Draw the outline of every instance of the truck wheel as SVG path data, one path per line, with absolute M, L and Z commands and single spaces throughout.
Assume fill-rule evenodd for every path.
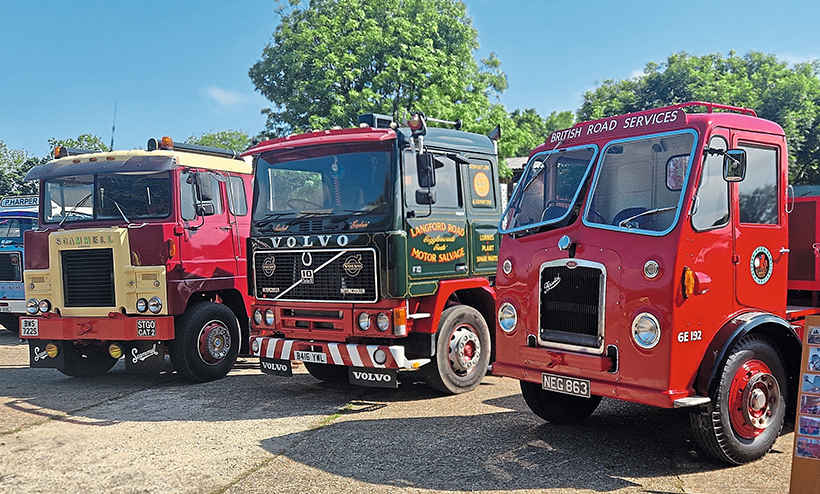
M 600 403 L 602 397 L 593 395 L 589 398 L 568 395 L 542 389 L 540 383 L 532 383 L 520 380 L 521 391 L 527 405 L 536 415 L 545 420 L 557 424 L 569 424 L 581 422 L 592 414 Z
M 74 345 L 69 342 L 65 342 L 63 350 L 64 356 L 64 368 L 58 370 L 68 376 L 81 378 L 101 375 L 107 372 L 115 365 L 118 360 L 110 356 L 105 346 L 92 346 Z
M 240 345 L 238 323 L 234 314 L 229 308 L 221 304 L 210 302 L 202 302 L 189 307 L 176 321 L 176 338 L 171 342 L 169 350 L 172 362 L 178 373 L 187 380 L 198 382 L 208 382 L 225 377 L 235 363 Z
M 761 335 L 748 335 L 736 344 L 722 369 L 716 395 L 712 397 L 712 404 L 707 412 L 689 414 L 694 434 L 700 446 L 710 455 L 719 460 L 732 464 L 742 464 L 761 458 L 769 451 L 780 434 L 784 421 L 787 391 L 786 386 L 787 378 L 780 354 L 769 339 Z
M 458 394 L 470 391 L 476 388 L 487 371 L 491 347 L 488 327 L 482 315 L 475 308 L 464 305 L 456 305 L 443 311 L 437 332 L 436 354 L 432 361 L 423 368 L 427 384 L 438 391 L 448 394 Z
M 0 315 L 0 323 L 6 330 L 14 333 L 19 334 L 19 316 L 16 314 L 8 314 L 4 313 Z
M 309 374 L 315 378 L 322 381 L 334 383 L 338 383 L 349 382 L 348 371 L 347 366 L 325 364 L 309 363 L 304 363 L 304 365 Z

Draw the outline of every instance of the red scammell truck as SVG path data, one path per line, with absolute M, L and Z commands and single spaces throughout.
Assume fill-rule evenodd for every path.
M 540 417 L 559 424 L 579 421 L 593 413 L 602 396 L 663 407 L 688 407 L 696 439 L 705 451 L 723 461 L 739 464 L 761 458 L 775 442 L 797 389 L 803 317 L 818 313 L 818 265 L 812 245 L 817 241 L 816 198 L 806 200 L 806 207 L 797 211 L 788 181 L 788 158 L 784 131 L 776 124 L 757 117 L 752 110 L 702 102 L 693 102 L 579 124 L 552 134 L 545 144 L 535 149 L 499 226 L 502 237 L 497 278 L 497 334 L 493 374 L 519 379 L 526 404 Z M 789 255 L 801 257 L 803 272 L 789 269 Z M 807 240 L 789 240 L 789 224 Z M 793 276 L 806 281 L 802 288 L 793 285 Z M 684 112 L 700 106 L 706 113 Z
M 496 270 L 498 238 L 497 226 L 501 211 L 495 143 L 487 136 L 444 128 L 427 128 L 423 114 L 414 115 L 409 128 L 392 125 L 391 118 L 370 114 L 362 118 L 363 127 L 311 132 L 263 142 L 244 153 L 255 157 L 253 220 L 248 250 L 250 289 L 254 297 L 251 327 L 251 352 L 260 358 L 261 370 L 272 375 L 292 376 L 292 360 L 302 361 L 312 376 L 324 381 L 345 381 L 364 386 L 397 387 L 398 370 L 422 369 L 428 385 L 448 394 L 474 390 L 486 372 L 491 352 L 491 329 L 485 321 L 494 321 L 494 294 L 491 282 Z
M 168 137 L 159 142 L 151 138 L 147 150 L 90 153 L 58 147 L 53 161 L 30 169 L 25 179 L 40 181 L 40 228 L 25 233 L 25 279 L 28 317 L 20 318 L 21 337 L 29 341 L 31 367 L 53 367 L 70 376 L 88 376 L 107 372 L 122 355 L 129 371 L 163 371 L 166 348 L 176 371 L 188 380 L 204 382 L 224 377 L 234 364 L 242 341 L 247 341 L 247 315 L 245 243 L 250 222 L 247 194 L 252 183 L 251 164 L 232 151 L 172 142 Z

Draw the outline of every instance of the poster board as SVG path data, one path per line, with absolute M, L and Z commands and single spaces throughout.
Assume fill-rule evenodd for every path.
M 808 316 L 805 325 L 798 400 L 795 421 L 795 445 L 793 453 L 790 487 L 789 494 L 816 494 L 820 485 L 820 316 Z

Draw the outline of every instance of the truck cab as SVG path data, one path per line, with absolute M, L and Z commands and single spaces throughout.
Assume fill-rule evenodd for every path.
M 24 232 L 37 227 L 37 208 L 38 200 L 37 196 L 10 196 L 0 199 L 0 324 L 7 330 L 15 333 L 19 332 L 19 316 L 25 314 L 25 294 L 23 280 L 23 261 L 24 257 L 23 240 Z

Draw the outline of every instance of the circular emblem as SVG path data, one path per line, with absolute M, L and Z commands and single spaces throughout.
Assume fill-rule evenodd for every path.
M 272 276 L 274 273 L 276 268 L 274 256 L 269 256 L 263 261 L 262 268 L 264 274 L 268 277 Z
M 750 267 L 752 277 L 756 283 L 761 285 L 766 283 L 770 279 L 773 268 L 773 258 L 771 252 L 766 247 L 760 246 L 752 252 Z
M 345 260 L 343 264 L 343 268 L 348 276 L 352 278 L 358 276 L 362 270 L 364 266 L 361 260 L 361 255 L 354 255 L 349 257 Z
M 474 177 L 473 182 L 474 190 L 479 197 L 485 197 L 489 194 L 490 190 L 490 182 L 488 176 L 483 172 L 478 172 Z

